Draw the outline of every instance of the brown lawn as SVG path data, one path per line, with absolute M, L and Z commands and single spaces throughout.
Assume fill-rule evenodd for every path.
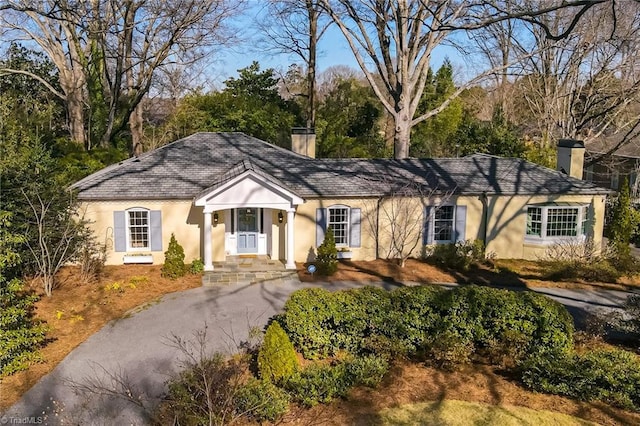
M 308 410 L 298 410 L 287 417 L 287 421 L 297 424 L 369 424 L 376 419 L 376 414 L 379 409 L 420 401 L 455 399 L 551 410 L 573 415 L 604 424 L 640 424 L 640 415 L 626 412 L 597 403 L 582 403 L 559 397 L 528 392 L 492 368 L 480 365 L 471 366 L 461 372 L 449 373 L 412 364 L 403 364 L 396 367 L 378 390 L 358 389 L 346 400 Z M 158 301 L 163 294 L 201 286 L 200 275 L 192 275 L 173 281 L 160 277 L 160 266 L 127 265 L 107 268 L 99 282 L 88 284 L 78 281 L 76 268 L 67 268 L 60 275 L 61 288 L 55 289 L 51 298 L 44 296 L 36 303 L 36 315 L 51 327 L 49 344 L 42 349 L 44 362 L 0 381 L 0 409 L 6 409 L 42 377 L 52 370 L 67 354 L 108 322 L 122 317 L 135 309 L 142 309 Z M 309 275 L 300 264 L 298 273 L 302 281 L 330 281 L 343 280 L 434 283 L 451 282 L 468 282 L 506 286 L 530 286 L 597 287 L 620 288 L 626 285 L 638 285 L 637 280 L 626 280 L 623 285 L 549 282 L 540 279 L 544 271 L 535 262 L 503 261 L 466 273 L 444 271 L 421 261 L 409 260 L 404 268 L 383 260 L 367 262 L 341 262 L 337 274 L 328 279 Z M 37 293 L 40 289 L 35 282 L 31 284 Z
M 59 275 L 60 288 L 55 289 L 51 297 L 43 295 L 36 304 L 36 316 L 46 322 L 50 328 L 48 335 L 50 342 L 41 351 L 44 361 L 14 375 L 0 379 L 0 410 L 6 409 L 15 402 L 42 377 L 50 372 L 67 354 L 110 321 L 124 316 L 132 309 L 157 301 L 164 294 L 201 286 L 201 275 L 188 275 L 174 281 L 160 277 L 160 266 L 142 265 L 127 265 L 125 266 L 107 266 L 99 281 L 90 284 L 79 282 L 77 268 L 65 268 Z M 38 281 L 34 281 L 30 285 L 38 295 L 42 293 Z
M 378 282 L 382 281 L 394 283 L 409 282 L 426 283 L 464 283 L 496 286 L 515 287 L 532 287 L 595 288 L 623 289 L 640 286 L 640 277 L 623 277 L 618 284 L 568 281 L 549 281 L 545 279 L 543 266 L 538 262 L 519 260 L 497 260 L 485 265 L 481 265 L 466 272 L 444 270 L 421 260 L 409 259 L 403 268 L 395 262 L 380 259 L 372 261 L 339 261 L 339 267 L 337 273 L 329 277 L 308 274 L 306 268 L 307 264 L 298 264 L 298 276 L 302 282 L 326 282 L 345 281 Z

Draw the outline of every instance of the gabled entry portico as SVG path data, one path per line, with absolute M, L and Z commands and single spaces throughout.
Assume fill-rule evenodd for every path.
M 256 166 L 249 160 L 243 160 L 229 170 L 212 186 L 195 197 L 194 204 L 203 207 L 204 220 L 203 231 L 203 254 L 205 270 L 209 271 L 213 270 L 213 244 L 224 244 L 225 255 L 248 254 L 260 254 L 273 255 L 276 247 L 278 255 L 285 252 L 286 269 L 295 269 L 294 256 L 294 220 L 296 206 L 303 203 L 303 199 L 288 189 L 280 182 Z M 212 241 L 212 226 L 216 226 L 223 217 L 225 241 Z M 279 247 L 279 232 L 284 225 L 286 237 L 285 247 Z M 275 211 L 282 219 L 282 223 L 277 219 L 273 221 Z M 286 211 L 286 223 L 284 219 Z

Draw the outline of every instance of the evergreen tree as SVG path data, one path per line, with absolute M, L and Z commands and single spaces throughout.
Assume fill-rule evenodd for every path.
M 615 263 L 619 266 L 623 266 L 629 263 L 632 259 L 630 248 L 630 242 L 637 227 L 640 222 L 640 216 L 631 205 L 628 180 L 625 178 L 618 195 L 613 205 L 611 220 L 608 231 L 609 239 L 609 245 L 615 257 Z

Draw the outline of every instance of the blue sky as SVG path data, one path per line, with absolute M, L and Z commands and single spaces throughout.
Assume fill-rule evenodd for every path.
M 230 48 L 224 49 L 218 53 L 216 62 L 209 77 L 213 80 L 215 87 L 219 88 L 223 86 L 223 81 L 232 76 L 237 76 L 237 70 L 248 66 L 254 61 L 258 61 L 262 69 L 273 68 L 277 70 L 285 71 L 291 63 L 302 63 L 297 56 L 283 54 L 275 55 L 270 52 L 260 51 L 256 46 L 256 38 L 261 34 L 244 34 L 245 41 Z M 359 67 L 343 35 L 337 27 L 331 26 L 320 41 L 317 62 L 319 72 L 336 65 L 346 65 L 359 71 Z M 437 69 L 447 57 L 452 61 L 455 67 L 462 67 L 461 59 L 456 51 L 449 47 L 439 47 L 433 52 L 431 64 L 432 68 Z M 255 28 L 253 22 L 259 9 L 256 2 L 247 15 L 239 21 L 239 26 L 244 29 Z

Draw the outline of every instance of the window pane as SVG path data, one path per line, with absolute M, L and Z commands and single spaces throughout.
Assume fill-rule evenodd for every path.
M 547 225 L 546 236 L 552 237 L 555 236 L 577 236 L 577 232 L 578 208 L 549 208 L 547 211 Z
M 581 235 L 586 235 L 587 233 L 588 217 L 589 211 L 589 207 L 585 205 L 582 209 L 582 216 L 581 231 Z
M 529 207 L 527 210 L 527 220 L 526 235 L 542 236 L 542 209 L 539 207 Z
M 443 206 L 436 209 L 434 215 L 434 241 L 443 242 L 449 242 L 453 241 L 453 218 L 454 206 Z
M 329 213 L 328 228 L 332 229 L 335 237 L 336 245 L 348 245 L 348 229 L 349 225 L 348 220 L 348 216 L 349 208 L 330 208 Z
M 129 238 L 130 248 L 149 248 L 149 236 L 148 215 L 148 211 L 129 211 Z

